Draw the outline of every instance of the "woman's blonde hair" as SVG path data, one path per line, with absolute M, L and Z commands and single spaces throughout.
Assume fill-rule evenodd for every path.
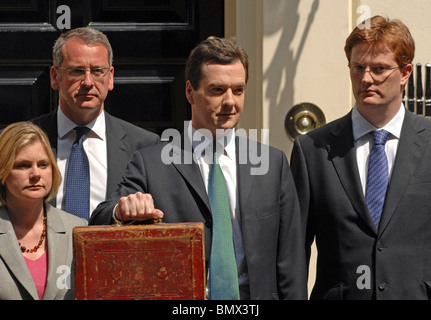
M 12 170 L 17 155 L 23 147 L 39 142 L 42 144 L 48 156 L 52 169 L 52 185 L 51 189 L 43 200 L 48 201 L 56 196 L 59 187 L 62 179 L 61 174 L 59 170 L 47 136 L 41 128 L 30 122 L 16 122 L 6 127 L 0 135 L 0 203 L 6 206 L 6 180 Z

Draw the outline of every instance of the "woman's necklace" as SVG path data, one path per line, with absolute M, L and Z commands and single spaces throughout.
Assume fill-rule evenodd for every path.
M 27 249 L 25 246 L 21 246 L 21 243 L 19 243 L 20 248 L 22 253 L 32 253 L 37 252 L 37 251 L 43 242 L 46 237 L 46 220 L 47 222 L 46 214 L 44 214 L 43 221 L 43 230 L 38 243 L 35 247 L 31 249 Z

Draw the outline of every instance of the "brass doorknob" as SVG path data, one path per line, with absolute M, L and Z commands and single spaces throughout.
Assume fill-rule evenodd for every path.
M 302 103 L 296 105 L 290 109 L 286 116 L 285 121 L 285 128 L 289 136 L 293 141 L 297 136 L 305 134 L 316 128 L 321 126 L 326 123 L 325 117 L 323 113 L 320 108 L 315 105 L 311 103 Z

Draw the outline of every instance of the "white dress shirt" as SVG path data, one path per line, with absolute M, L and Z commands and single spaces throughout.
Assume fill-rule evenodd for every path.
M 90 174 L 90 215 L 100 202 L 105 200 L 106 196 L 107 172 L 107 155 L 106 136 L 105 115 L 103 110 L 100 115 L 86 126 L 91 129 L 83 143 L 84 150 L 86 151 L 89 162 Z M 60 108 L 58 108 L 57 118 L 58 128 L 57 153 L 57 163 L 63 179 L 57 194 L 57 207 L 64 209 L 64 198 L 67 174 L 66 176 L 67 165 L 72 146 L 76 135 L 74 129 L 77 125 L 64 115 Z
M 362 116 L 357 109 L 356 104 L 352 111 L 352 115 L 353 135 L 356 152 L 357 163 L 362 187 L 365 196 L 366 190 L 369 154 L 374 144 L 373 137 L 370 133 L 378 129 L 375 127 Z M 389 137 L 385 145 L 385 149 L 388 160 L 389 179 L 390 179 L 395 158 L 405 114 L 405 108 L 403 104 L 401 104 L 400 109 L 392 120 L 382 128 L 378 130 L 383 129 L 390 133 Z
M 238 271 L 239 285 L 248 283 L 248 276 L 244 250 L 242 237 L 240 211 L 238 200 L 237 175 L 235 136 L 235 129 L 225 131 L 227 134 L 218 140 L 221 145 L 225 144 L 224 153 L 222 148 L 218 148 L 219 160 L 219 164 L 223 173 L 226 182 L 230 205 L 233 233 L 233 237 L 235 253 Z M 187 134 L 193 147 L 193 153 L 200 170 L 207 191 L 208 193 L 208 184 L 209 174 L 213 159 L 212 136 L 205 136 L 206 132 L 203 130 L 195 130 L 189 121 Z M 226 143 L 222 143 L 224 139 Z

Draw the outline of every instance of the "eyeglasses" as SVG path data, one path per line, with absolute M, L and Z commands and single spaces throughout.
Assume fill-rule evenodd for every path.
M 68 77 L 69 77 L 74 80 L 80 80 L 84 78 L 88 69 L 90 72 L 91 77 L 95 80 L 99 80 L 99 81 L 103 79 L 107 72 L 110 68 L 106 67 L 94 68 L 90 69 L 78 68 L 70 68 L 56 67 L 57 69 L 61 69 L 66 70 Z
M 372 78 L 376 81 L 384 81 L 394 71 L 391 70 L 399 69 L 399 67 L 398 66 L 394 67 L 383 66 L 377 65 L 379 66 L 370 66 L 368 70 L 365 66 L 359 65 L 349 65 L 350 70 L 352 74 L 359 75 L 363 75 L 366 73 L 364 72 L 369 72 Z

